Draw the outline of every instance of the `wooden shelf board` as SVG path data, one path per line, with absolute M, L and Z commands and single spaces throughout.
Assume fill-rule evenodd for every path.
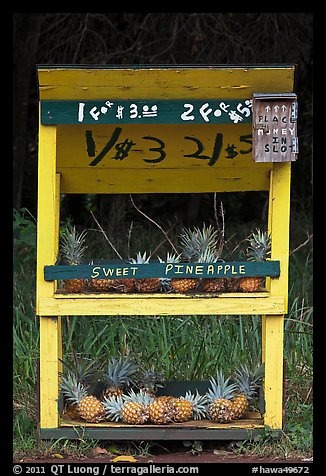
M 104 422 L 96 424 L 79 421 L 68 421 L 61 419 L 58 428 L 40 428 L 40 437 L 44 439 L 61 438 L 77 439 L 81 437 L 84 439 L 91 438 L 109 440 L 178 440 L 243 440 L 251 439 L 258 435 L 264 428 L 263 419 L 259 413 L 254 412 L 247 415 L 247 417 L 240 420 L 225 424 L 216 423 L 209 420 L 194 421 L 164 425 L 129 425 L 120 423 Z
M 132 425 L 119 422 L 110 422 L 90 423 L 80 420 L 65 420 L 64 417 L 60 420 L 60 427 L 70 427 L 78 425 L 78 426 L 87 427 L 120 428 L 135 428 L 139 429 L 146 428 L 150 428 L 154 429 L 161 428 L 171 428 L 175 429 L 182 428 L 202 428 L 211 429 L 244 428 L 248 429 L 257 428 L 263 428 L 264 424 L 260 413 L 256 412 L 250 412 L 245 417 L 238 420 L 235 420 L 229 423 L 218 423 L 207 419 L 199 420 L 192 420 L 185 422 L 160 425 L 151 424 L 137 425 Z
M 43 316 L 78 315 L 82 316 L 101 315 L 121 316 L 182 315 L 281 315 L 285 313 L 284 296 L 273 296 L 265 293 L 222 294 L 218 295 L 200 294 L 179 295 L 171 294 L 103 294 L 63 295 L 57 294 L 53 297 L 39 298 L 38 315 Z

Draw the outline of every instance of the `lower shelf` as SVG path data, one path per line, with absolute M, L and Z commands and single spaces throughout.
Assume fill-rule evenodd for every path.
M 260 433 L 264 428 L 264 422 L 259 412 L 250 412 L 244 418 L 225 424 L 217 423 L 207 420 L 193 421 L 163 425 L 131 425 L 120 423 L 106 422 L 102 422 L 98 424 L 87 423 L 76 420 L 61 420 L 58 428 L 40 428 L 40 437 L 43 439 L 61 438 L 74 439 L 82 439 L 129 440 L 237 440 L 252 439 Z

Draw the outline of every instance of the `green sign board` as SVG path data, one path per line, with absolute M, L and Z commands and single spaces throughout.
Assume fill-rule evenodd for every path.
M 47 100 L 41 101 L 41 124 L 188 124 L 239 124 L 252 122 L 252 99 L 247 99 L 228 99 L 180 100 L 159 100 L 155 99 L 137 100 L 85 100 L 81 101 L 71 100 Z
M 52 280 L 63 280 L 77 278 L 92 279 L 141 278 L 181 278 L 185 277 L 208 278 L 236 277 L 255 276 L 265 276 L 278 277 L 280 274 L 280 265 L 279 261 L 254 262 L 244 262 L 189 263 L 160 263 L 156 262 L 145 264 L 132 264 L 128 263 L 112 264 L 72 265 L 44 266 L 44 279 L 49 281 Z

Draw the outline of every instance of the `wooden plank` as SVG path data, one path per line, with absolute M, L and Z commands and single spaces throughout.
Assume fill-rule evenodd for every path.
M 93 279 L 125 279 L 132 278 L 136 279 L 149 278 L 183 278 L 181 277 L 210 278 L 239 277 L 256 276 L 270 276 L 277 277 L 280 273 L 279 261 L 253 262 L 243 261 L 237 262 L 202 263 L 168 263 L 150 262 L 147 264 L 131 264 L 127 262 L 121 262 L 121 264 L 66 265 L 58 265 L 44 266 L 44 280 L 63 280 L 76 278 Z
M 127 124 L 120 127 L 113 125 L 58 125 L 57 152 L 57 170 L 66 168 L 123 169 L 196 169 L 201 168 L 205 169 L 249 167 L 258 170 L 271 170 L 271 164 L 256 164 L 252 160 L 252 129 L 250 124 L 239 124 L 234 125 L 226 124 L 216 125 L 212 124 L 144 125 L 133 125 Z
M 164 316 L 173 315 L 250 315 L 271 314 L 278 315 L 284 313 L 284 296 L 273 296 L 266 298 L 254 298 L 246 297 L 245 299 L 241 297 L 232 299 L 220 297 L 196 297 L 186 299 L 183 297 L 179 299 L 166 297 L 156 297 L 156 295 L 145 295 L 141 297 L 127 299 L 123 296 L 111 298 L 108 294 L 105 298 L 95 298 L 91 297 L 80 299 L 72 297 L 68 299 L 58 297 L 52 298 L 45 298 L 40 300 L 40 309 L 43 315 L 83 315 L 87 316 L 98 315 L 131 316 L 160 315 Z
M 286 163 L 274 163 L 271 178 L 269 205 L 269 211 L 268 215 L 269 219 L 268 228 L 272 238 L 271 260 L 277 256 L 280 260 L 281 272 L 280 276 L 278 280 L 268 280 L 266 284 L 272 295 L 284 295 L 285 311 L 287 314 L 288 300 L 289 233 L 290 207 L 290 184 L 291 162 Z M 272 428 L 282 428 L 283 376 L 283 350 L 284 328 L 284 315 L 268 315 L 268 312 L 262 323 L 262 357 L 265 364 L 265 370 L 264 389 L 266 410 L 264 417 L 264 423 Z
M 81 101 L 73 100 L 67 101 L 61 100 L 41 101 L 41 124 L 171 124 L 205 124 L 209 123 L 216 124 L 223 124 L 252 123 L 251 113 L 252 103 L 252 97 L 244 99 L 230 99 L 226 101 L 222 98 L 205 98 L 198 100 L 163 100 L 152 98 L 144 100 L 117 100 L 109 101 L 104 98 L 100 100 L 85 100 Z
M 281 273 L 278 280 L 271 280 L 270 287 L 271 293 L 277 295 L 283 295 L 285 300 L 287 314 L 288 298 L 288 283 L 289 261 L 289 243 L 290 221 L 290 198 L 291 176 L 291 162 L 286 163 L 274 163 L 271 175 L 271 183 L 270 187 L 271 193 L 271 213 L 270 217 L 271 221 L 270 227 L 272 240 L 271 249 L 271 260 L 276 259 L 280 260 Z
M 182 99 L 186 98 L 199 99 L 206 97 L 222 97 L 226 99 L 251 97 L 254 92 L 281 92 L 292 91 L 295 65 L 273 66 L 264 66 L 252 67 L 248 66 L 224 67 L 151 67 L 92 68 L 59 68 L 43 67 L 38 69 L 38 75 L 40 95 L 41 100 L 59 99 L 63 100 L 84 99 L 126 99 L 169 98 Z
M 249 124 L 222 125 L 132 125 L 128 124 L 120 127 L 109 125 L 74 125 L 58 126 L 57 172 L 62 176 L 62 193 L 176 193 L 254 190 L 268 190 L 271 165 L 267 163 L 255 164 L 251 157 L 252 143 L 252 132 Z
M 250 412 L 239 420 L 234 420 L 227 423 L 222 423 L 214 422 L 208 419 L 194 420 L 178 423 L 170 423 L 158 426 L 150 423 L 142 425 L 133 425 L 120 422 L 114 422 L 104 421 L 94 425 L 94 423 L 88 423 L 80 419 L 73 420 L 65 419 L 64 414 L 59 423 L 60 427 L 69 427 L 78 425 L 86 428 L 89 427 L 99 426 L 103 428 L 136 428 L 140 429 L 149 428 L 156 429 L 160 428 L 183 429 L 189 428 L 190 429 L 204 428 L 209 429 L 222 429 L 241 428 L 250 429 L 264 426 L 262 418 L 259 412 Z
M 192 299 L 200 297 L 209 299 L 219 297 L 231 299 L 238 298 L 268 298 L 271 294 L 263 289 L 258 289 L 260 290 L 249 293 L 243 292 L 233 293 L 229 292 L 221 293 L 203 293 L 193 292 L 185 294 L 173 293 L 155 293 L 155 299 L 166 299 L 168 296 L 168 299 Z M 121 299 L 121 293 L 115 293 L 95 292 L 91 290 L 88 291 L 84 290 L 83 293 L 78 293 L 72 294 L 67 292 L 64 288 L 59 288 L 54 295 L 54 298 L 65 299 L 90 299 L 88 298 L 97 299 L 101 299 L 105 298 L 114 299 Z M 153 298 L 153 294 L 135 293 L 128 293 L 123 295 L 125 299 L 143 299 L 144 297 Z
M 76 169 L 70 168 L 57 168 L 62 175 L 62 193 L 118 194 L 123 193 L 129 194 L 148 193 L 196 193 L 254 191 L 267 191 L 269 186 L 269 170 L 249 170 L 245 168 L 209 169 L 205 170 L 201 169 L 194 170 L 184 169 L 173 170 L 169 169 L 162 169 L 158 170 L 152 169 L 147 170 L 143 169 L 102 170 L 82 168 Z
M 258 435 L 264 426 L 261 416 L 258 412 L 252 412 L 244 419 L 225 424 L 214 423 L 209 420 L 191 421 L 178 424 L 158 425 L 136 425 L 138 426 L 109 422 L 102 422 L 96 425 L 79 421 L 68 421 L 61 419 L 58 426 L 51 429 L 41 428 L 41 439 L 58 438 L 62 437 L 67 438 L 76 439 L 82 434 L 84 438 L 90 438 L 122 440 L 185 440 L 189 439 L 210 440 L 216 440 L 223 439 L 227 440 L 242 439 L 251 439 Z
M 37 262 L 36 303 L 36 309 L 38 314 L 38 303 L 40 297 L 51 296 L 54 294 L 56 284 L 53 282 L 48 282 L 44 280 L 44 265 L 54 264 L 56 262 L 58 242 L 57 243 L 58 223 L 58 193 L 57 189 L 58 181 L 55 170 L 56 162 L 56 126 L 45 126 L 39 125 L 39 142 L 38 185 L 38 202 L 37 225 Z
M 267 315 L 264 324 L 264 355 L 263 355 L 265 366 L 264 391 L 265 401 L 265 405 L 264 424 L 273 429 L 282 428 L 283 420 L 283 397 L 283 348 L 284 326 L 284 315 Z
M 50 428 L 58 426 L 58 402 L 57 402 L 59 391 L 58 387 L 59 381 L 59 370 L 60 344 L 60 337 L 61 327 L 58 321 L 57 317 L 46 317 L 42 316 L 40 319 L 40 386 L 40 424 L 42 428 Z
M 90 439 L 97 440 L 101 439 L 106 440 L 132 440 L 134 441 L 157 440 L 161 441 L 166 440 L 226 440 L 251 440 L 260 435 L 264 426 L 260 426 L 249 429 L 238 428 L 200 429 L 187 429 L 157 428 L 153 429 L 145 428 L 104 428 L 98 427 L 94 428 L 74 426 L 76 427 L 55 427 L 50 429 L 44 428 L 40 428 L 40 437 L 43 439 L 58 439 L 62 438 L 67 439 Z M 275 438 L 282 436 L 282 431 L 272 433 Z

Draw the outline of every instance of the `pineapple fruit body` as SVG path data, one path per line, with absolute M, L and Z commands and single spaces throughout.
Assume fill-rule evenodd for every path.
M 257 290 L 262 285 L 263 279 L 262 277 L 243 277 L 245 278 L 240 278 L 239 286 L 240 290 L 241 290 L 245 292 L 253 292 Z
M 243 394 L 237 394 L 232 400 L 232 404 L 233 408 L 234 418 L 237 419 L 242 418 L 245 413 L 248 407 L 249 403 L 245 395 Z
M 189 400 L 184 399 L 180 398 L 176 398 L 173 403 L 175 415 L 174 416 L 174 421 L 177 422 L 183 422 L 191 420 L 193 415 L 193 406 Z
M 197 288 L 199 281 L 197 278 L 172 278 L 171 281 L 171 288 L 176 292 L 180 293 L 184 293 L 195 290 Z
M 139 279 L 135 280 L 135 290 L 141 293 L 148 293 L 159 292 L 161 288 L 161 282 L 160 278 L 142 278 L 144 279 Z
M 116 292 L 127 293 L 131 293 L 135 291 L 135 280 L 131 278 L 127 278 L 123 279 L 116 279 L 112 280 L 111 289 Z
M 149 412 L 146 406 L 136 402 L 126 402 L 123 406 L 121 410 L 121 417 L 123 422 L 130 424 L 142 424 L 146 423 L 149 419 Z
M 231 421 L 235 418 L 233 407 L 233 405 L 231 401 L 227 399 L 217 399 L 212 401 L 208 408 L 208 414 L 210 419 L 217 422 L 222 423 L 227 423 Z
M 225 290 L 225 279 L 223 278 L 211 278 L 213 279 L 207 278 L 203 278 L 200 287 L 201 291 L 206 292 L 220 292 L 224 290 Z
M 200 395 L 197 389 L 196 394 L 190 392 L 186 392 L 185 396 L 182 396 L 173 400 L 174 410 L 174 422 L 181 422 L 188 421 L 192 419 L 197 420 L 202 418 L 206 416 L 207 404 L 207 397 L 204 395 Z
M 225 287 L 226 291 L 231 292 L 235 292 L 239 291 L 240 278 L 225 278 Z
M 90 279 L 88 285 L 89 289 L 96 292 L 103 292 L 110 291 L 112 288 L 112 280 L 104 279 Z
M 150 421 L 154 424 L 167 424 L 173 422 L 175 414 L 174 403 L 174 398 L 169 396 L 155 397 L 148 407 Z
M 82 399 L 79 403 L 77 408 L 80 418 L 88 422 L 96 423 L 104 419 L 105 414 L 103 405 L 95 396 L 89 395 Z
M 65 280 L 63 281 L 65 290 L 70 293 L 78 293 L 82 292 L 85 288 L 86 286 L 85 281 L 84 279 L 74 278 L 73 279 Z

